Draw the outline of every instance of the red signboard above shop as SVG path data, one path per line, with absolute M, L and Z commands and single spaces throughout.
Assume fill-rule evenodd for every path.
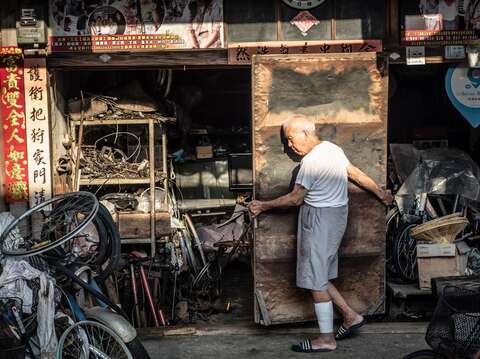
M 177 1 L 169 0 L 165 1 L 147 0 L 138 1 L 122 0 L 111 1 L 107 6 L 103 0 L 89 0 L 63 1 L 50 0 L 49 12 L 52 35 L 49 39 L 51 52 L 107 52 L 132 51 L 153 51 L 161 49 L 198 48 L 216 48 L 223 47 L 223 0 L 212 0 L 201 6 L 199 2 Z

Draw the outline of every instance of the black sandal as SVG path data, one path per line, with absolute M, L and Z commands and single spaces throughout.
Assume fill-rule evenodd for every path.
M 291 350 L 295 352 L 306 353 L 322 353 L 334 351 L 331 349 L 322 348 L 318 349 L 313 349 L 311 342 L 312 341 L 308 339 L 296 345 L 292 345 Z
M 366 320 L 364 318 L 360 323 L 353 325 L 348 328 L 347 328 L 342 324 L 338 329 L 336 332 L 335 337 L 336 340 L 342 340 L 352 336 L 356 331 L 364 325 L 366 324 Z

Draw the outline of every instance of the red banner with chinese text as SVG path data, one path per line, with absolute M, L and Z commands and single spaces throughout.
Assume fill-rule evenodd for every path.
M 5 190 L 6 202 L 13 202 L 26 201 L 28 198 L 28 176 L 25 116 L 24 85 L 24 81 L 23 58 L 21 49 L 13 47 L 0 47 L 0 119 L 2 124 L 3 134 L 4 167 Z

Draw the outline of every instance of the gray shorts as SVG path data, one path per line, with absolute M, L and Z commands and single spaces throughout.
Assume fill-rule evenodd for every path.
M 348 205 L 340 207 L 326 207 L 318 208 L 303 204 L 300 208 L 297 238 L 297 275 L 296 283 L 298 287 L 312 290 L 323 291 L 327 290 L 329 280 L 338 277 L 338 249 L 346 229 L 348 214 Z

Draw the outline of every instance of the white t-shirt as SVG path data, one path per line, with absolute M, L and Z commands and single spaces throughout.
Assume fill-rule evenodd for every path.
M 455 20 L 455 19 L 458 14 L 457 2 L 455 1 L 448 5 L 444 0 L 440 0 L 439 3 L 439 13 L 441 13 L 444 21 L 451 21 Z
M 302 160 L 300 169 L 296 179 L 296 184 L 302 185 L 308 191 L 304 199 L 305 204 L 315 207 L 339 207 L 348 204 L 348 187 L 347 166 L 349 162 L 343 151 L 339 146 L 327 141 L 322 141 L 319 145 L 315 146 Z

